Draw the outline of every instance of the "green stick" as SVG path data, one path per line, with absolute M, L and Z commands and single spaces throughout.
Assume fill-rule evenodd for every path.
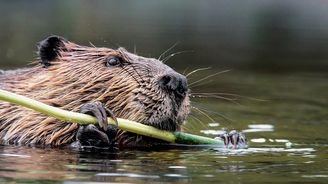
M 146 125 L 125 119 L 117 118 L 119 128 L 126 131 L 150 137 L 155 138 L 166 141 L 172 143 L 195 144 L 213 144 L 222 146 L 224 145 L 223 141 L 209 138 L 207 137 L 199 136 L 181 132 L 170 132 L 157 129 L 151 126 Z M 62 109 L 47 105 L 38 101 L 10 92 L 0 89 L 0 100 L 20 105 L 51 116 L 64 121 L 77 123 L 81 125 L 94 124 L 98 123 L 95 117 L 85 114 L 68 111 Z M 108 120 L 109 124 L 115 125 L 115 123 L 110 117 Z

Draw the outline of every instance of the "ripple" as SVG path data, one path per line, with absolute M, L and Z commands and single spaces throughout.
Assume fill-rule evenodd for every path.
M 174 169 L 186 169 L 186 167 L 184 166 L 170 166 L 167 168 Z
M 285 139 L 275 139 L 275 142 L 282 143 L 286 143 L 291 142 L 289 140 Z
M 302 177 L 307 178 L 328 178 L 328 175 L 302 175 Z
M 230 155 L 244 155 L 260 153 L 291 153 L 304 155 L 308 155 L 316 151 L 315 149 L 311 148 L 291 148 L 293 149 L 285 148 L 254 148 L 240 149 L 236 149 L 218 148 L 214 148 L 214 150 L 218 151 L 219 154 Z
M 189 177 L 184 175 L 178 174 L 164 174 L 164 176 L 168 177 L 181 178 L 187 178 Z
M 264 138 L 255 138 L 257 139 L 252 139 L 249 141 L 256 143 L 262 143 L 266 142 L 266 139 Z
M 269 124 L 252 124 L 248 125 L 249 128 L 260 129 L 272 129 L 275 127 L 273 125 Z
M 216 127 L 220 126 L 220 123 L 214 122 L 213 123 L 209 123 L 207 124 L 211 127 Z
M 148 178 L 153 179 L 160 178 L 160 176 L 156 175 L 144 175 L 132 173 L 97 173 L 96 176 L 100 176 L 113 177 L 122 177 L 137 178 Z
M 223 130 L 200 130 L 201 133 L 208 135 L 217 135 L 215 136 L 220 135 L 221 135 L 227 132 Z
M 252 152 L 304 152 L 302 153 L 307 152 L 313 152 L 316 150 L 312 148 L 294 148 L 290 149 L 282 148 L 248 148 L 250 149 L 246 149 Z
M 250 128 L 242 131 L 243 133 L 256 132 L 270 132 L 274 131 L 274 126 L 270 124 L 251 124 L 247 126 L 249 127 L 247 128 Z
M 0 156 L 9 157 L 14 157 L 25 158 L 29 158 L 32 156 L 26 155 L 22 155 L 14 154 L 10 154 L 2 153 L 4 154 L 0 154 Z

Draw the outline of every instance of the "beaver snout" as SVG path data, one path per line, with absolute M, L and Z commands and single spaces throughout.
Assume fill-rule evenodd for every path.
M 161 89 L 162 88 L 170 93 L 172 93 L 176 95 L 177 97 L 181 97 L 181 98 L 185 97 L 188 90 L 187 80 L 186 77 L 178 73 L 169 73 L 171 74 L 167 74 L 161 77 L 159 82 L 160 82 Z

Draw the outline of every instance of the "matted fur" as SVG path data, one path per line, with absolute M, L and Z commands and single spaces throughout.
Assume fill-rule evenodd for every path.
M 100 48 L 81 46 L 65 40 L 64 47 L 59 52 L 57 57 L 48 68 L 38 64 L 34 67 L 15 71 L 8 71 L 0 74 L 0 88 L 35 99 L 50 105 L 77 112 L 83 104 L 93 101 L 99 101 L 103 103 L 114 112 L 117 117 L 128 119 L 154 126 L 161 129 L 168 130 L 178 130 L 189 112 L 189 102 L 188 95 L 181 100 L 177 101 L 173 95 L 162 90 L 158 83 L 159 77 L 176 72 L 156 59 L 141 57 L 130 53 L 123 49 L 114 50 L 107 48 Z M 73 123 L 63 122 L 56 119 L 19 106 L 3 102 L 0 102 L 0 143 L 13 144 L 60 145 L 65 145 L 74 142 L 79 125 Z M 120 131 L 117 136 L 118 144 L 138 144 L 142 137 Z M 122 57 L 125 63 L 122 67 L 109 67 L 105 65 L 106 59 L 112 56 Z

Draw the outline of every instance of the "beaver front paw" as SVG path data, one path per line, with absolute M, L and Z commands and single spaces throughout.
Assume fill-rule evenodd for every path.
M 117 126 L 117 120 L 113 112 L 104 106 L 104 104 L 100 102 L 91 102 L 85 104 L 80 108 L 80 112 L 86 114 L 94 116 L 97 118 L 100 128 L 106 131 L 108 126 L 108 121 L 107 117 L 111 117 L 116 123 Z
M 117 132 L 117 128 L 111 125 L 108 125 L 108 122 L 107 117 L 111 117 L 117 124 L 117 120 L 114 115 L 112 111 L 108 109 L 100 102 L 91 102 L 86 104 L 81 107 L 80 112 L 86 114 L 91 115 L 96 117 L 98 121 L 98 125 L 94 125 L 92 124 L 85 126 L 81 126 L 78 131 L 76 137 L 81 146 L 102 147 L 112 147 L 113 145 L 113 141 L 115 137 Z
M 235 149 L 238 148 L 247 148 L 247 141 L 246 136 L 242 133 L 235 130 L 233 130 L 228 133 L 225 133 L 221 135 L 220 134 L 220 138 L 222 138 L 226 147 L 228 147 L 233 146 L 231 147 Z

